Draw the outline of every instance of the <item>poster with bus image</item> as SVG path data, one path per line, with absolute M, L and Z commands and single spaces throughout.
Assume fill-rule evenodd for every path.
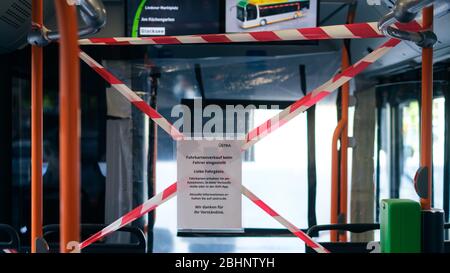
M 317 24 L 317 0 L 226 0 L 226 32 L 230 33 L 235 32 L 266 31 L 310 27 L 315 27 Z

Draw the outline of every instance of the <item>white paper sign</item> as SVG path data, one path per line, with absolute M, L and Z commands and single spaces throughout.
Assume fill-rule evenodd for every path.
M 182 140 L 177 142 L 177 176 L 178 180 L 177 191 L 177 211 L 178 229 L 186 231 L 229 231 L 242 231 L 241 196 L 242 168 L 241 149 L 242 141 L 230 140 Z

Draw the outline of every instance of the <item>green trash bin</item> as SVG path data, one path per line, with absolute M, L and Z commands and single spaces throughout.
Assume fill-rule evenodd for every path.
M 380 235 L 381 253 L 421 253 L 421 208 L 419 203 L 408 199 L 385 199 L 381 201 L 380 222 Z

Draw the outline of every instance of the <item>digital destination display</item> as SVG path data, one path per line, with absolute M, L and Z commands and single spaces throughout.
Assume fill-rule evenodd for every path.
M 221 1 L 217 0 L 128 0 L 128 36 L 135 37 L 158 36 L 186 35 L 195 34 L 208 34 L 219 33 L 221 29 L 220 17 L 221 9 Z

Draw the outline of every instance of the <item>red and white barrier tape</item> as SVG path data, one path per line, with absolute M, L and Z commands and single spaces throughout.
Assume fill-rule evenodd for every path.
M 371 38 L 385 37 L 377 28 L 377 22 L 371 22 L 369 23 L 360 23 L 341 25 L 281 30 L 273 31 L 246 32 L 242 33 L 193 35 L 175 36 L 147 37 L 134 38 L 128 37 L 98 38 L 91 38 L 78 40 L 80 45 L 156 45 L 179 44 L 195 44 L 218 43 L 264 42 L 283 41 L 308 40 L 352 39 Z M 407 24 L 396 24 L 395 27 L 407 30 L 416 30 L 421 27 L 415 21 Z
M 18 253 L 18 251 L 14 249 L 2 249 L 1 251 L 8 254 L 14 254 Z
M 111 233 L 130 223 L 144 215 L 150 212 L 160 205 L 164 203 L 176 195 L 177 187 L 177 183 L 175 182 L 163 191 L 153 197 L 123 216 L 112 223 L 100 231 L 90 237 L 84 241 L 80 243 L 80 249 L 82 249 L 97 241 Z
M 179 140 L 183 139 L 183 134 L 178 131 L 175 127 L 153 108 L 144 101 L 132 90 L 127 86 L 120 80 L 92 58 L 84 52 L 80 50 L 79 56 L 84 62 L 94 70 L 109 83 L 112 87 L 118 91 L 131 103 L 143 112 L 171 136 L 175 140 Z
M 256 128 L 250 131 L 247 135 L 245 144 L 241 147 L 244 151 L 263 138 L 283 125 L 296 116 L 303 112 L 316 103 L 333 92 L 360 73 L 370 65 L 379 59 L 395 46 L 400 43 L 400 40 L 390 39 L 358 62 L 351 66 L 311 92 L 294 103 L 275 116 Z
M 144 215 L 150 212 L 160 205 L 167 201 L 176 195 L 177 187 L 177 183 L 174 183 L 162 192 L 156 195 L 141 205 L 134 209 L 84 241 L 80 243 L 80 250 L 116 231 Z M 272 209 L 265 203 L 249 190 L 246 187 L 242 186 L 242 194 L 248 198 L 267 213 L 290 231 L 318 253 L 327 253 L 330 252 L 291 223 Z
M 249 190 L 244 186 L 242 186 L 242 194 L 246 196 L 250 200 L 264 211 L 285 227 L 292 233 L 303 241 L 306 245 L 310 247 L 318 253 L 329 253 L 329 251 L 321 245 L 315 241 L 301 230 L 287 220 L 276 212 Z
M 280 127 L 299 114 L 307 109 L 356 76 L 366 68 L 384 55 L 391 49 L 401 42 L 395 39 L 390 39 L 385 43 L 371 53 L 355 64 L 334 77 L 324 84 L 293 104 L 276 116 L 250 132 L 247 136 L 247 141 L 243 146 L 243 150 L 248 148 L 271 132 Z M 136 105 L 139 109 L 151 117 L 159 125 L 175 139 L 178 140 L 182 138 L 182 134 L 158 113 L 139 98 L 136 94 L 102 66 L 82 51 L 79 57 L 97 72 L 107 81 L 111 84 L 131 102 Z M 95 234 L 80 244 L 80 250 L 108 235 L 153 210 L 159 205 L 165 202 L 176 195 L 176 182 L 162 192 L 149 199 L 145 203 L 129 212 L 99 232 Z M 274 211 L 265 203 L 243 186 L 242 193 L 271 216 L 287 228 L 295 235 L 305 242 L 309 246 L 319 253 L 328 253 L 329 251 L 324 248 L 284 218 Z M 416 30 L 421 26 L 416 23 L 405 28 L 409 30 Z
M 276 116 L 250 132 L 247 136 L 247 140 L 242 149 L 245 150 L 258 141 L 319 101 L 364 70 L 368 66 L 380 58 L 399 43 L 400 40 L 390 39 L 363 59 L 334 77 L 324 84 L 293 104 Z M 151 211 L 172 197 L 176 194 L 176 182 L 167 189 L 147 201 L 142 205 L 134 209 L 117 220 L 99 232 L 95 234 L 80 244 L 80 250 L 85 247 L 113 232 Z M 274 213 L 265 203 L 260 200 L 244 187 L 242 193 L 278 221 L 284 225 L 295 235 L 301 239 L 307 244 L 318 252 L 324 253 L 328 252 L 322 246 L 318 247 L 316 243 L 309 237 L 282 217 Z M 135 93 L 86 54 L 82 51 L 79 56 L 106 80 L 111 84 L 116 83 L 121 86 L 116 90 L 126 90 L 124 96 L 128 97 Z M 158 114 L 159 117 L 165 121 L 163 129 L 172 135 L 172 131 L 164 128 L 172 128 L 178 132 L 175 136 L 183 136 L 168 121 L 164 119 Z M 148 106 L 152 111 L 157 112 L 149 106 Z M 156 124 L 162 125 L 155 120 Z M 142 108 L 137 107 L 146 113 Z
M 279 114 L 250 132 L 247 136 L 247 140 L 242 149 L 244 150 L 248 148 L 264 137 L 316 103 L 361 72 L 368 66 L 380 58 L 400 42 L 399 40 L 391 39 L 358 62 L 341 73 L 335 76 L 327 82 L 290 106 Z M 95 234 L 80 244 L 80 250 L 85 247 L 113 232 L 151 211 L 172 197 L 176 194 L 176 183 L 165 190 L 147 201 L 142 205 L 134 209 L 117 220 L 99 232 Z M 111 84 L 120 82 L 120 87 L 116 90 L 126 90 L 125 96 L 128 98 L 134 92 L 128 88 L 119 80 L 82 51 L 79 56 L 86 62 L 106 80 Z M 276 220 L 285 226 L 298 237 L 311 247 L 317 251 L 326 253 L 327 251 L 315 245 L 311 238 L 296 228 L 280 216 Z M 158 114 L 165 122 L 163 129 L 171 134 L 172 131 L 165 128 L 173 128 L 179 133 L 174 136 L 182 136 L 168 121 L 164 119 Z M 265 210 L 269 207 L 265 203 L 260 200 L 255 203 L 272 216 L 274 215 L 272 210 Z M 246 189 L 243 193 L 253 201 L 254 196 Z M 143 110 L 139 107 L 145 113 L 149 114 Z M 154 109 L 149 106 L 154 112 Z M 162 125 L 155 121 L 160 126 Z

